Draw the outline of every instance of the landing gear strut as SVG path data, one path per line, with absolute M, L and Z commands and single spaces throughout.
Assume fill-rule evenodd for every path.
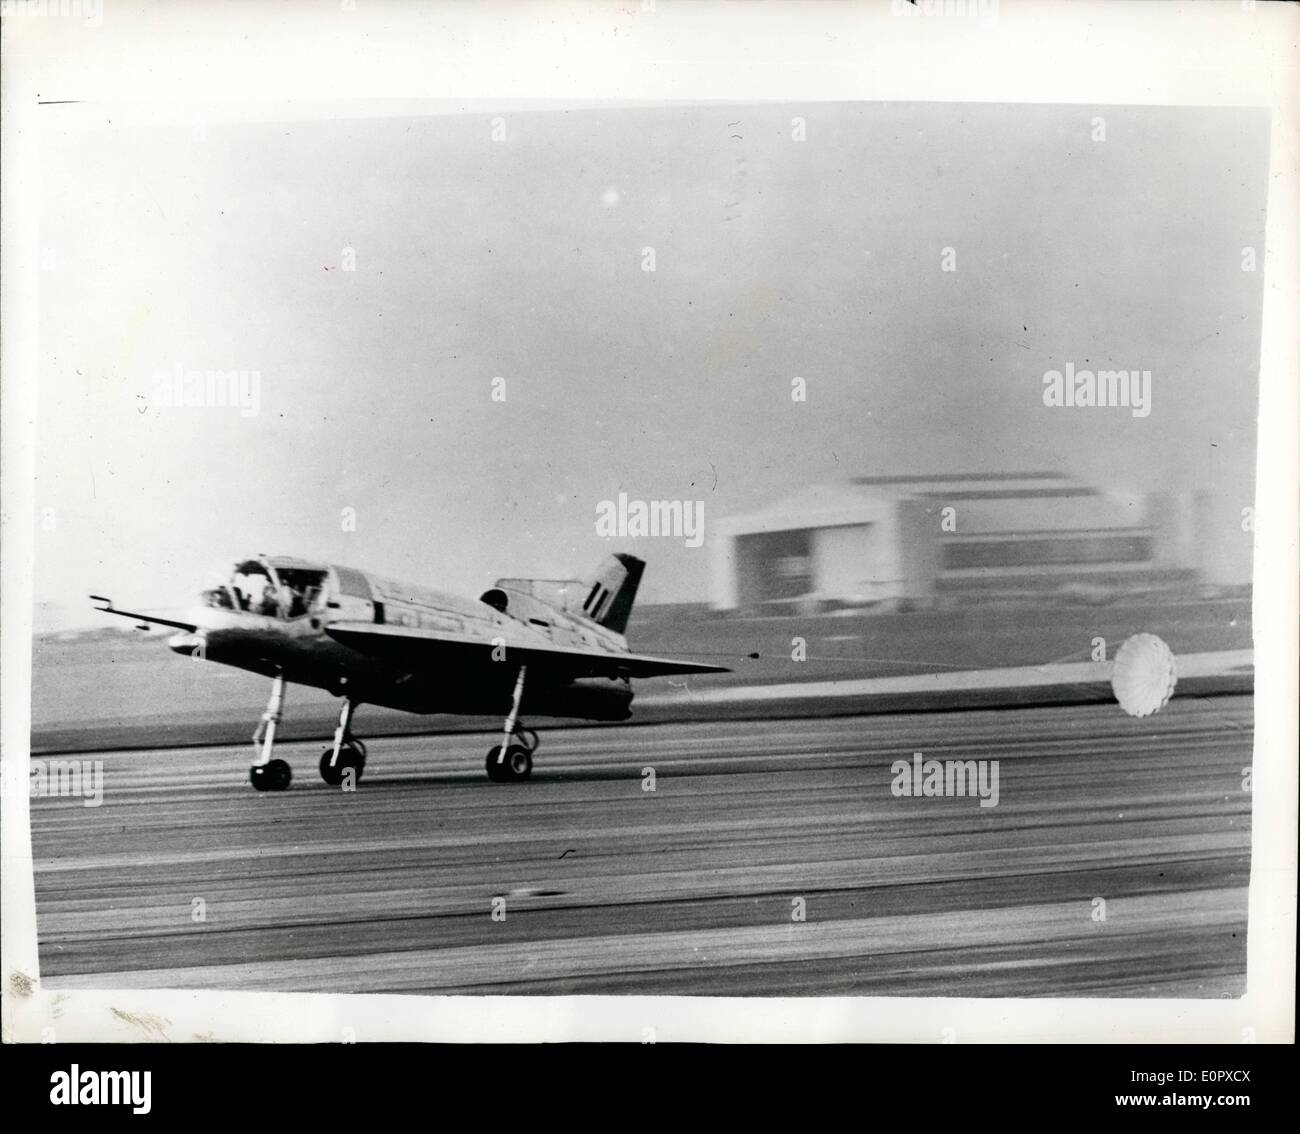
M 277 674 L 274 680 L 268 705 L 253 736 L 253 743 L 258 752 L 257 758 L 250 768 L 250 782 L 257 791 L 282 791 L 288 788 L 292 777 L 291 768 L 286 761 L 273 757 L 275 733 L 282 716 L 285 692 L 285 680 L 282 674 Z
M 360 781 L 366 761 L 366 746 L 351 734 L 350 727 L 356 704 L 349 698 L 344 698 L 332 746 L 324 750 L 319 765 L 321 778 L 332 787 L 343 785 L 348 772 L 352 773 L 350 782 L 353 787 Z
M 501 745 L 495 746 L 487 753 L 486 768 L 489 779 L 495 782 L 517 782 L 528 778 L 532 769 L 532 755 L 538 746 L 539 738 L 535 731 L 524 726 L 519 719 L 519 711 L 525 683 L 526 666 L 521 666 L 514 686 L 510 711 L 504 725 Z

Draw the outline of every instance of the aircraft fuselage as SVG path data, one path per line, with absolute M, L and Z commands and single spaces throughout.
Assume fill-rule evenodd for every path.
M 172 635 L 167 644 L 174 652 L 316 687 L 356 701 L 418 713 L 498 714 L 509 704 L 514 671 L 496 662 L 508 660 L 511 650 L 530 647 L 567 646 L 616 654 L 627 649 L 624 637 L 575 614 L 578 584 L 544 584 L 555 591 L 544 599 L 533 593 L 540 584 L 523 580 L 503 580 L 477 600 L 376 576 L 352 568 L 277 557 L 263 557 L 240 564 L 229 582 L 204 592 L 204 603 L 186 616 L 196 629 Z M 382 661 L 334 640 L 325 628 L 335 623 L 409 627 L 477 638 L 493 643 L 496 659 L 473 664 L 411 665 Z M 600 677 L 579 677 L 566 680 L 537 679 L 530 684 L 523 707 L 536 715 L 623 721 L 630 715 L 631 689 L 627 681 Z

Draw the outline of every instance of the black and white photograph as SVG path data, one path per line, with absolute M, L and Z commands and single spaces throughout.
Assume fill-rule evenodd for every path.
M 1202 1003 L 1206 1038 L 1290 1036 L 1294 1018 L 1250 1016 L 1254 955 L 1278 924 L 1260 910 L 1259 786 L 1294 787 L 1294 746 L 1256 721 L 1261 623 L 1295 645 L 1294 609 L 1260 606 L 1258 536 L 1294 505 L 1293 466 L 1263 477 L 1261 398 L 1276 170 L 1276 107 L 1230 98 L 800 97 L 777 83 L 765 94 L 545 94 L 285 97 L 278 88 L 211 104 L 123 97 L 72 82 L 40 87 L 23 111 L 29 368 L 4 374 L 27 385 L 29 465 L 4 470 L 24 482 L 27 561 L 22 640 L 5 653 L 31 658 L 19 751 L 5 750 L 5 796 L 22 795 L 36 969 L 8 988 L 48 999 L 28 1038 L 59 1031 L 60 999 L 145 992 L 382 996 L 392 1018 L 430 997 L 597 998 L 614 1013 L 628 997 L 890 1002 L 900 1037 L 952 1043 L 978 1006 Z M 893 35 L 983 36 L 1018 5 L 882 3 L 869 13 Z M 235 1036 L 164 1012 L 113 1008 L 96 1039 L 198 1041 Z M 305 1022 L 270 999 L 292 1037 L 349 1043 L 373 1024 L 341 1007 Z M 59 15 L 75 51 L 99 51 L 114 5 Z M 593 6 L 618 41 L 677 5 Z M 6 4 L 6 39 L 57 17 Z M 644 1012 L 620 1024 L 630 1042 L 656 1042 L 660 1025 Z

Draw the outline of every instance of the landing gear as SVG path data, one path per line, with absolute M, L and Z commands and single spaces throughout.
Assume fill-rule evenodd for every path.
M 486 769 L 489 779 L 495 782 L 518 782 L 528 778 L 532 770 L 532 757 L 540 739 L 535 731 L 525 727 L 519 719 L 519 712 L 525 681 L 526 667 L 521 665 L 513 690 L 511 708 L 503 729 L 502 744 L 492 747 L 486 757 Z
M 274 678 L 269 701 L 252 739 L 258 754 L 249 772 L 251 785 L 258 791 L 283 791 L 289 787 L 292 777 L 291 768 L 286 761 L 273 757 L 275 734 L 282 717 L 286 683 L 282 674 Z M 331 786 L 356 786 L 362 776 L 366 759 L 366 745 L 351 735 L 350 724 L 357 703 L 345 697 L 332 746 L 323 753 L 320 763 L 320 773 L 323 780 Z
M 293 776 L 288 762 L 277 758 L 269 761 L 265 764 L 255 764 L 250 767 L 250 782 L 257 791 L 281 791 L 287 789 Z
M 489 751 L 486 761 L 486 768 L 489 779 L 495 782 L 512 782 L 526 779 L 532 772 L 532 752 L 520 745 L 509 745 L 506 750 L 504 759 L 501 758 L 501 746 L 495 746 Z
M 268 705 L 253 736 L 253 743 L 258 752 L 257 758 L 250 768 L 250 782 L 257 791 L 282 791 L 288 788 L 292 777 L 290 766 L 283 759 L 273 758 L 275 733 L 282 716 L 286 684 L 283 675 L 278 674 L 274 679 Z
M 352 781 L 353 786 L 359 782 L 364 769 L 366 757 L 360 742 L 355 741 L 342 747 L 336 760 L 332 748 L 326 749 L 322 755 L 319 767 L 322 780 L 328 785 L 337 787 L 343 784 L 348 771 L 352 772 Z
M 319 767 L 321 777 L 327 785 L 338 787 L 349 781 L 352 788 L 358 784 L 363 773 L 366 759 L 366 745 L 351 735 L 350 726 L 355 704 L 350 698 L 344 698 L 332 746 L 323 752 Z

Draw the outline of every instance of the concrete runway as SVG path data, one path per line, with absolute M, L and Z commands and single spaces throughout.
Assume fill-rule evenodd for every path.
M 103 753 L 103 806 L 56 798 L 31 799 L 42 985 L 55 988 L 208 988 L 338 992 L 791 995 L 1230 997 L 1244 992 L 1251 807 L 1242 772 L 1251 762 L 1253 702 L 1249 696 L 1176 699 L 1154 719 L 1130 720 L 1115 705 L 546 730 L 530 783 L 493 785 L 482 771 L 490 734 L 388 738 L 372 742 L 365 778 L 355 794 L 325 786 L 317 776 L 320 744 L 281 744 L 296 778 L 285 794 L 256 794 L 246 782 L 247 747 Z M 895 798 L 890 764 L 919 750 L 928 758 L 999 760 L 999 804 L 985 809 L 973 798 Z M 504 898 L 505 920 L 492 919 L 494 898 Z M 645 769 L 654 768 L 655 791 L 643 791 Z

